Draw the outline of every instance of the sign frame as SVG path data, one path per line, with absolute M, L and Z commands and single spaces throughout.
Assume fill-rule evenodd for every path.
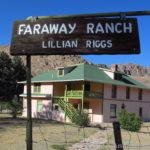
M 13 34 L 11 43 L 10 52 L 13 55 L 58 55 L 91 54 L 140 54 L 140 46 L 138 29 L 137 18 L 128 18 L 124 19 L 116 18 L 72 18 L 74 19 L 68 18 L 58 18 L 56 19 L 41 19 L 34 21 L 27 20 L 23 21 L 15 21 L 13 29 Z M 130 32 L 129 27 L 133 28 L 132 29 L 132 33 L 126 33 Z M 127 32 L 125 33 L 118 33 L 120 32 Z M 112 48 L 108 46 L 113 45 Z M 42 44 L 42 41 L 46 43 Z M 37 28 L 40 27 L 39 31 Z

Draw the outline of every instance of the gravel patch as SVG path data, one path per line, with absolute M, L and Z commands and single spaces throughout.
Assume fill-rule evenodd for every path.
M 80 141 L 80 142 L 73 145 L 72 147 L 68 148 L 68 150 L 97 150 L 108 141 L 106 140 L 105 136 L 105 133 L 101 132 L 103 131 L 98 131 L 98 132 L 92 135 L 84 140 Z

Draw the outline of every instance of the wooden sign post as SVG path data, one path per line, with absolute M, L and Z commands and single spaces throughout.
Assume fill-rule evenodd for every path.
M 27 55 L 27 61 L 26 59 L 27 63 L 27 125 L 26 129 L 27 127 L 26 134 L 26 142 L 27 150 L 32 150 L 32 110 L 31 95 L 31 56 L 29 55 Z
M 114 149 L 119 150 L 123 150 L 123 147 L 121 133 L 120 126 L 119 122 L 113 122 L 113 129 L 114 133 L 115 145 L 116 148 Z

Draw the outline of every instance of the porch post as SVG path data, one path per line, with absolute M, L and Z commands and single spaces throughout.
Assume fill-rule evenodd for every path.
M 102 122 L 104 122 L 104 82 L 102 85 Z
M 66 121 L 66 111 L 67 107 L 66 109 L 67 97 L 67 84 L 66 82 L 65 87 L 64 99 L 65 101 L 65 123 Z
M 83 111 L 84 105 L 84 83 L 83 81 L 82 90 L 82 100 L 81 107 L 81 111 Z

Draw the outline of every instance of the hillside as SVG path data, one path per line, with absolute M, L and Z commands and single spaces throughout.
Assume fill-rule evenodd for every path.
M 128 63 L 130 64 L 118 64 L 118 66 L 119 70 L 129 75 L 130 75 L 135 79 L 141 82 L 150 87 L 150 67 L 146 67 L 132 63 Z
M 40 56 L 32 56 L 31 60 L 32 70 L 32 75 L 34 76 L 41 73 L 48 71 L 57 67 L 70 65 L 86 62 L 85 60 L 78 55 L 62 55 L 64 56 L 57 55 L 54 56 L 54 55 L 49 56 L 51 55 L 45 56 L 46 55 L 42 55 Z M 3 51 L 9 54 L 10 54 L 9 51 L 9 46 L 0 46 L 0 51 Z M 25 65 L 26 63 L 26 56 L 21 56 L 21 57 L 23 61 Z
M 59 56 L 61 55 L 53 56 L 55 55 L 50 56 L 46 56 L 44 55 L 42 56 L 32 56 L 32 75 L 34 76 L 40 73 L 48 71 L 57 67 L 71 65 L 73 64 L 84 63 L 82 62 L 89 63 L 81 57 L 82 56 L 76 55 L 67 55 Z M 132 76 L 135 79 L 139 81 L 140 81 L 146 85 L 150 87 L 150 67 L 146 67 L 132 63 L 128 63 L 130 64 L 118 64 L 118 69 L 123 72 L 127 74 Z M 9 54 L 9 46 L 0 46 L 0 51 L 3 51 Z M 105 68 L 109 68 L 107 65 L 103 64 L 98 64 L 97 66 L 103 67 Z M 26 56 L 21 56 L 24 63 L 25 65 L 26 63 Z

